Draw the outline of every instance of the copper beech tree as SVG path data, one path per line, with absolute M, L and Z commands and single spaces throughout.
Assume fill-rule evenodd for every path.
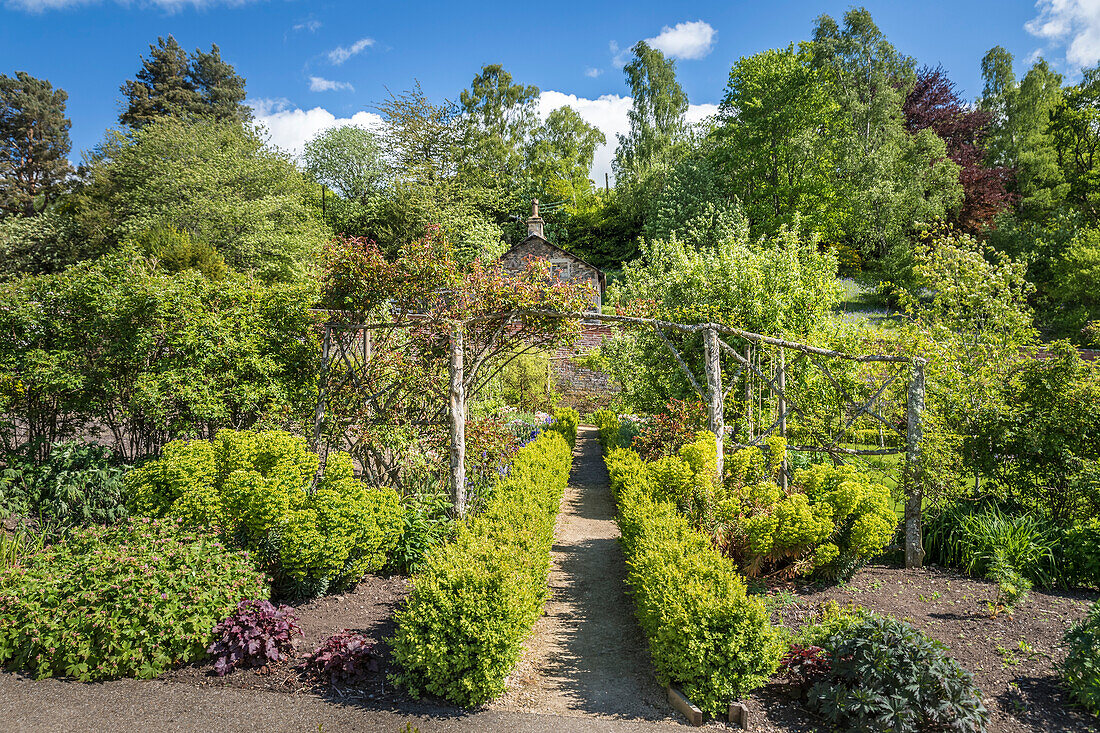
M 535 314 L 530 311 L 582 312 L 591 300 L 590 286 L 555 279 L 546 260 L 531 259 L 520 274 L 503 273 L 498 264 L 461 264 L 439 228 L 432 228 L 427 236 L 404 248 L 396 258 L 389 260 L 375 243 L 364 238 L 338 237 L 325 246 L 323 261 L 322 306 L 330 311 L 326 332 L 326 368 L 317 428 L 326 440 L 347 446 L 373 481 L 400 485 L 412 479 L 411 474 L 437 476 L 443 469 L 447 432 L 446 428 L 456 343 L 460 344 L 462 388 L 466 400 L 476 398 L 506 364 L 526 353 L 569 343 L 580 333 L 578 320 Z

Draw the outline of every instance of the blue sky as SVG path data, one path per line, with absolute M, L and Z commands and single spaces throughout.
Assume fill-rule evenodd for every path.
M 216 44 L 247 80 L 249 97 L 277 144 L 293 151 L 319 129 L 349 120 L 374 124 L 373 107 L 391 90 L 407 89 L 417 78 L 432 99 L 455 98 L 485 63 L 502 63 L 516 79 L 543 89 L 542 111 L 569 102 L 613 138 L 623 127 L 629 102 L 621 68 L 625 48 L 646 37 L 678 59 L 679 77 L 693 105 L 692 117 L 705 116 L 721 98 L 731 64 L 740 57 L 808 38 L 816 16 L 824 12 L 840 19 L 850 2 L 708 2 L 676 4 L 646 0 L 630 2 L 482 3 L 355 2 L 269 0 L 0 0 L 0 74 L 24 70 L 68 91 L 75 159 L 100 140 L 106 128 L 117 124 L 121 83 L 134 75 L 155 37 L 172 33 L 187 50 Z M 925 0 L 918 2 L 865 2 L 891 43 L 923 64 L 943 64 L 968 99 L 981 92 L 980 59 L 989 48 L 1000 43 L 1016 55 L 1019 72 L 1039 53 L 1069 75 L 1100 58 L 1100 0 L 985 1 Z M 594 174 L 601 179 L 610 157 L 610 147 L 598 153 Z

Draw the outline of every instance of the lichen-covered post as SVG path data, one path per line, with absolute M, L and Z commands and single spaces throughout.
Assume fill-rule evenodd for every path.
M 326 406 L 331 343 L 332 335 L 330 326 L 325 324 L 323 337 L 319 384 L 318 399 L 316 404 L 313 447 L 319 453 L 319 464 L 310 488 L 311 493 L 319 484 L 326 468 L 328 451 L 327 444 L 322 450 L 322 433 Z
M 450 437 L 450 481 L 455 515 L 461 517 L 465 515 L 466 508 L 465 463 L 465 427 L 466 409 L 463 356 L 464 350 L 464 324 L 460 321 L 451 322 L 450 349 L 450 378 L 449 401 Z
M 778 389 L 778 414 L 780 436 L 785 440 L 787 436 L 787 420 L 786 379 L 785 350 L 780 346 L 779 353 L 779 371 L 777 379 Z M 780 480 L 781 488 L 785 494 L 788 487 L 788 465 L 785 453 L 780 468 Z
M 716 479 L 721 482 L 724 471 L 724 407 L 720 355 L 717 330 L 707 327 L 704 331 L 704 343 L 707 390 L 708 428 L 716 435 Z
M 923 435 L 922 415 L 925 403 L 925 358 L 913 357 L 908 391 L 907 408 L 906 478 L 905 533 L 905 560 L 907 568 L 922 567 L 925 552 L 923 547 L 921 527 L 924 475 L 922 463 L 921 446 Z

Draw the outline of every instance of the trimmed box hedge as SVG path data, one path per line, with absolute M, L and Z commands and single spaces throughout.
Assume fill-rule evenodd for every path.
M 786 648 L 784 631 L 771 625 L 764 603 L 747 595 L 745 584 L 732 562 L 714 549 L 708 538 L 694 529 L 672 503 L 654 498 L 655 490 L 645 463 L 633 450 L 613 449 L 607 459 L 613 490 L 618 501 L 621 542 L 629 567 L 627 581 L 633 594 L 638 620 L 649 641 L 651 657 L 661 684 L 673 684 L 706 713 L 721 714 L 730 702 L 763 685 L 775 671 Z
M 423 570 L 412 578 L 412 591 L 398 615 L 392 654 L 402 670 L 393 679 L 415 695 L 432 694 L 466 707 L 474 707 L 503 693 L 505 678 L 517 663 L 522 645 L 542 611 L 548 592 L 550 554 L 556 517 L 572 463 L 572 449 L 560 433 L 548 431 L 516 453 L 509 475 L 497 485 L 484 510 L 460 524 L 454 542 L 433 549 L 424 561 Z

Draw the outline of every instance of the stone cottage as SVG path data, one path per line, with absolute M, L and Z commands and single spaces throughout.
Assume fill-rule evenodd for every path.
M 527 260 L 532 258 L 549 260 L 554 275 L 561 280 L 590 284 L 594 292 L 590 310 L 600 312 L 606 281 L 605 275 L 601 270 L 575 255 L 553 244 L 546 239 L 544 229 L 544 220 L 539 216 L 537 199 L 532 202 L 531 216 L 527 220 L 528 236 L 501 256 L 500 261 L 505 272 L 517 274 L 525 269 Z
M 592 320 L 583 322 L 581 337 L 572 346 L 560 348 L 550 356 L 550 379 L 556 391 L 563 396 L 566 403 L 586 409 L 602 404 L 617 390 L 606 374 L 579 366 L 574 360 L 597 349 L 603 341 L 614 334 L 609 324 Z M 545 239 L 544 220 L 539 216 L 538 201 L 534 199 L 528 225 L 528 236 L 505 253 L 500 260 L 504 272 L 519 273 L 525 269 L 527 260 L 532 258 L 549 260 L 554 275 L 560 279 L 591 285 L 593 295 L 589 310 L 596 313 L 601 311 L 606 282 L 605 274 L 598 268 Z

